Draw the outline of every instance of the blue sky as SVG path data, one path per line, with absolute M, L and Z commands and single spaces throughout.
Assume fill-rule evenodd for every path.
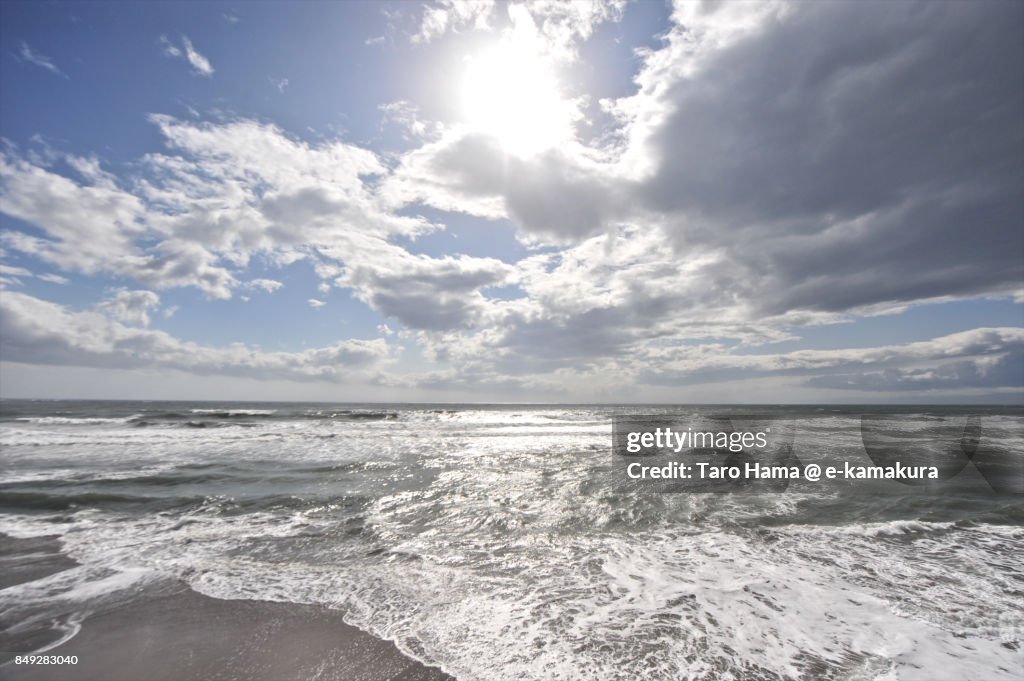
M 594 0 L 564 3 L 479 1 L 431 3 L 3 3 L 0 16 L 0 397 L 636 402 L 1020 402 L 1024 396 L 1024 53 L 1024 7 L 1018 3 L 677 3 Z

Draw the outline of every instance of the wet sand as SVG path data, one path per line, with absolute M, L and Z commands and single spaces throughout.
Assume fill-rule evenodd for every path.
M 75 561 L 63 554 L 61 545 L 55 536 L 38 537 L 19 539 L 0 533 L 0 589 L 35 580 L 78 565 Z
M 9 681 L 232 681 L 451 681 L 453 677 L 404 655 L 393 643 L 375 637 L 343 622 L 341 612 L 315 606 L 259 601 L 227 601 L 206 597 L 183 587 L 179 593 L 142 596 L 126 606 L 86 618 L 78 635 L 42 654 L 79 657 L 76 665 L 27 666 L 11 663 L 0 666 L 0 678 Z M 45 551 L 24 542 L 41 541 L 1 539 L 4 561 L 21 551 L 29 556 L 36 569 L 18 570 L 19 583 L 74 566 L 74 560 L 54 558 L 49 550 L 60 545 L 51 539 Z M 4 580 L 8 587 L 14 577 Z

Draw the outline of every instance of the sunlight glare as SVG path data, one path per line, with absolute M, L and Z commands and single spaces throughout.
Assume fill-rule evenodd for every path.
M 501 143 L 507 152 L 522 156 L 530 156 L 550 148 L 567 139 L 571 135 L 572 104 L 561 97 L 554 71 L 542 57 L 527 46 L 512 40 L 505 40 L 483 53 L 469 59 L 462 85 L 462 103 L 466 122 L 476 131 L 493 136 Z

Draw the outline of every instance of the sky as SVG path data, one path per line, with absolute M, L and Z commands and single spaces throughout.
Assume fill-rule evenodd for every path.
M 711 403 L 1023 403 L 1024 390 L 1024 2 L 677 2 L 472 0 L 464 2 L 113 3 L 3 2 L 0 6 L 0 397 L 444 402 Z

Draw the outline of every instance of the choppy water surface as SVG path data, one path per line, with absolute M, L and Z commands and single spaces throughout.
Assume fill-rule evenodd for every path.
M 612 415 L 627 412 L 699 413 L 710 408 L 492 407 L 4 401 L 0 407 L 0 531 L 19 537 L 56 535 L 78 567 L 0 591 L 0 612 L 14 637 L 47 627 L 69 637 L 83 618 L 183 580 L 205 595 L 315 603 L 342 609 L 353 624 L 397 642 L 402 649 L 463 679 L 872 679 L 1019 678 L 1024 664 L 1024 505 L 1020 497 L 977 491 L 867 494 L 821 487 L 777 494 L 661 494 L 625 484 L 609 450 Z M 795 417 L 800 445 L 824 452 L 860 452 L 860 411 L 855 408 L 763 408 Z M 984 425 L 1020 453 L 1023 416 L 1019 409 L 990 409 Z M 936 414 L 923 408 L 898 410 L 908 425 Z

